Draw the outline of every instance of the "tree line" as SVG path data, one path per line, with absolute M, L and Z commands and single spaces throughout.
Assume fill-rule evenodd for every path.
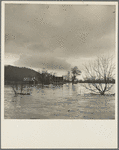
M 62 80 L 65 84 L 66 82 L 79 83 L 88 83 L 86 84 L 82 84 L 85 88 L 96 93 L 101 93 L 99 94 L 104 95 L 106 91 L 109 91 L 113 86 L 115 82 L 115 64 L 113 61 L 113 57 L 107 57 L 101 56 L 103 57 L 97 57 L 93 62 L 89 62 L 86 64 L 84 64 L 83 76 L 83 80 L 77 80 L 77 76 L 80 76 L 82 73 L 83 72 L 79 70 L 77 66 L 71 68 L 71 77 L 69 77 L 70 75 L 70 71 L 68 71 L 67 77 L 65 80 L 62 75 L 62 77 L 57 77 L 54 72 L 54 74 L 50 73 L 47 72 L 49 71 L 42 71 L 42 73 L 31 70 L 27 68 L 21 68 L 9 66 L 5 68 L 5 81 L 9 80 L 13 81 L 23 81 L 23 77 L 29 77 L 34 80 L 30 82 L 32 83 L 35 81 L 36 83 L 39 82 L 43 84 L 50 84 L 52 80 L 53 81 L 55 77 L 58 78 L 62 79 Z M 34 78 L 32 77 L 36 77 Z
M 103 95 L 113 87 L 115 82 L 115 64 L 113 60 L 113 56 L 109 57 L 101 56 L 102 57 L 97 57 L 93 62 L 89 62 L 86 64 L 84 64 L 84 69 L 83 73 L 84 75 L 83 79 L 85 80 L 81 81 L 83 80 L 76 81 L 76 77 L 77 75 L 81 75 L 81 71 L 75 66 L 75 67 L 71 69 L 72 73 L 72 83 L 77 82 L 84 83 L 88 83 L 86 84 L 82 84 L 85 88 L 91 91 L 97 93 L 101 93 L 99 94 Z M 68 73 L 69 75 L 69 72 Z

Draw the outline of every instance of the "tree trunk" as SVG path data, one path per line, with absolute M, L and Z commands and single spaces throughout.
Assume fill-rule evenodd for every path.
M 101 95 L 105 95 L 103 94 L 106 92 L 102 91 L 100 93 Z
M 73 84 L 76 77 L 75 74 L 72 78 L 72 82 Z

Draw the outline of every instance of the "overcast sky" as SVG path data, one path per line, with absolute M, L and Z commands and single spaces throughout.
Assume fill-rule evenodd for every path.
M 76 66 L 82 71 L 82 64 L 89 61 L 102 54 L 106 55 L 115 54 L 115 11 L 116 7 L 113 5 L 108 6 L 106 5 L 70 5 L 36 4 L 6 4 L 5 9 L 5 65 L 11 65 L 32 68 L 36 70 L 41 70 L 44 68 L 50 71 L 55 72 L 59 75 L 64 74 L 73 67 Z

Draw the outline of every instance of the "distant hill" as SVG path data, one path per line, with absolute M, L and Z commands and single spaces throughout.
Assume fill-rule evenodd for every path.
M 34 70 L 28 68 L 22 67 L 24 68 L 13 66 L 7 65 L 9 66 L 5 66 L 5 71 L 4 69 L 5 77 L 5 81 L 24 81 L 22 80 L 26 77 L 32 78 L 33 77 L 40 78 L 41 76 L 41 74 Z

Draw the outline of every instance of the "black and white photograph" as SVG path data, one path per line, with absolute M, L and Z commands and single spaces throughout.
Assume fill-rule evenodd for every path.
M 87 148 L 117 148 L 117 135 L 118 101 L 118 90 L 117 86 L 118 80 L 118 2 L 73 2 L 64 1 L 60 2 L 52 1 L 2 1 L 1 22 L 1 79 L 1 135 L 2 139 L 1 142 L 2 148 Z
M 86 4 L 82 5 L 60 4 L 5 4 L 5 31 L 4 36 L 5 40 L 4 53 L 4 118 L 7 119 L 115 119 L 115 98 L 116 84 L 115 86 L 116 78 L 116 59 L 117 55 L 116 50 L 116 5 L 100 5 Z

